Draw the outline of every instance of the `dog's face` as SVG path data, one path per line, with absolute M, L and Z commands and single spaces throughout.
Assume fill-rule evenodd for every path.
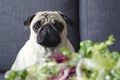
M 57 47 L 66 37 L 67 32 L 66 31 L 67 24 L 71 24 L 71 20 L 63 14 L 64 13 L 53 11 L 55 12 L 49 11 L 45 11 L 43 12 L 39 12 L 33 15 L 27 19 L 24 23 L 25 26 L 30 26 L 31 34 L 31 36 L 30 37 L 35 40 L 36 40 L 37 43 L 45 47 Z

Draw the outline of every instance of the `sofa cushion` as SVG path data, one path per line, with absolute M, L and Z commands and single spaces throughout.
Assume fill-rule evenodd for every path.
M 4 77 L 4 73 L 0 73 L 0 80 L 5 80 Z
M 38 11 L 61 11 L 63 12 L 70 17 L 73 21 L 75 23 L 73 27 L 68 26 L 68 37 L 71 41 L 76 50 L 77 48 L 78 50 L 79 45 L 75 45 L 79 43 L 78 29 L 78 0 L 59 0 L 25 0 L 0 0 L 0 72 L 4 72 L 9 69 L 14 61 L 17 54 L 21 47 L 22 47 L 29 37 L 29 29 L 25 29 L 23 25 L 23 21 L 34 13 Z
M 89 39 L 95 41 L 95 42 L 99 42 L 107 40 L 108 36 L 112 34 L 113 36 L 114 34 L 115 40 L 116 38 L 115 44 L 109 49 L 114 50 L 120 51 L 120 30 L 119 32 L 120 28 L 120 1 L 118 0 L 80 0 L 80 6 L 79 10 L 80 16 L 80 34 L 81 40 L 85 40 Z

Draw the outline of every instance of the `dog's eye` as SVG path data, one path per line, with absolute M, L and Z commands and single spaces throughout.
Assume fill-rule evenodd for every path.
M 64 26 L 62 23 L 63 22 L 55 21 L 54 25 L 59 32 L 61 32 L 63 30 Z
M 35 24 L 33 27 L 33 28 L 36 32 L 41 26 L 41 21 L 39 21 L 36 23 Z
M 33 28 L 37 30 L 38 28 L 39 30 L 39 26 L 35 25 L 34 26 Z

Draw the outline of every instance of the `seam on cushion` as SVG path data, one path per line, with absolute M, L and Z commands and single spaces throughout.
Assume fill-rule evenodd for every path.
M 88 40 L 88 0 L 86 0 L 86 34 L 87 32 L 86 36 Z
M 74 35 L 76 35 L 75 38 L 74 43 L 79 43 L 80 41 L 79 35 L 80 37 L 79 32 L 79 0 L 73 0 L 73 7 L 74 11 L 73 11 L 75 15 L 77 11 L 77 15 L 74 16 L 74 20 L 78 20 L 77 21 L 76 25 L 74 25 L 75 29 L 74 31 Z M 76 45 L 76 49 L 78 50 L 79 48 L 80 47 Z M 77 7 L 77 8 L 76 9 L 76 7 Z M 77 18 L 77 16 L 78 16 L 78 17 Z M 77 30 L 77 31 L 76 32 L 76 30 Z

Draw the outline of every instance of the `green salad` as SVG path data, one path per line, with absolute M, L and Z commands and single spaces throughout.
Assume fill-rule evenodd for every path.
M 94 42 L 90 40 L 82 41 L 80 44 L 80 48 L 79 52 L 73 53 L 72 53 L 65 47 L 61 48 L 59 53 L 55 54 L 51 54 L 50 56 L 45 59 L 44 58 L 41 62 L 31 66 L 23 70 L 16 71 L 12 70 L 7 72 L 5 77 L 6 79 L 7 80 L 120 80 L 120 53 L 116 51 L 110 51 L 108 47 L 114 43 L 115 38 L 111 35 L 112 36 L 109 36 L 107 41 L 98 43 L 99 42 L 95 43 Z

